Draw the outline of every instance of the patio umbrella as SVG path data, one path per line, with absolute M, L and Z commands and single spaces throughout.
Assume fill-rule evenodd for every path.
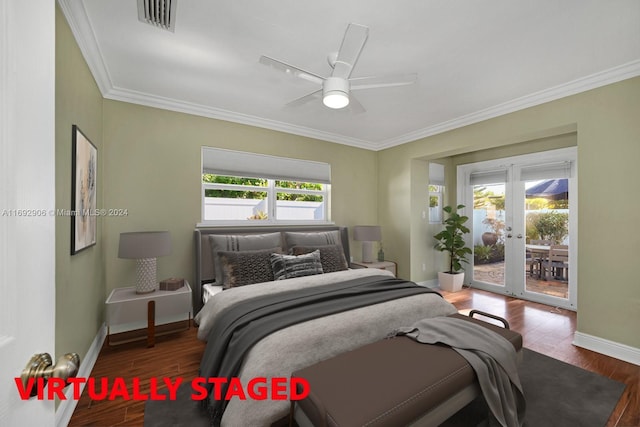
M 525 193 L 527 198 L 545 198 L 551 200 L 564 200 L 568 199 L 568 179 L 548 179 L 550 180 L 545 180 L 527 189 Z

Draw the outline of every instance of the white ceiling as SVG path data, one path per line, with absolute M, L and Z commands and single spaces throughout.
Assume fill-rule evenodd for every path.
M 137 21 L 137 0 L 58 0 L 104 97 L 278 130 L 375 150 L 382 149 L 617 81 L 640 75 L 640 1 L 636 0 L 455 0 L 330 0 L 312 1 L 290 0 L 178 0 L 174 33 Z M 417 72 L 418 82 L 410 86 L 361 90 L 356 95 L 367 112 L 355 114 L 348 110 L 330 110 L 319 102 L 287 109 L 284 104 L 319 88 L 315 84 L 294 78 L 258 62 L 260 55 L 268 55 L 320 75 L 330 75 L 327 55 L 338 50 L 347 25 L 352 21 L 369 27 L 369 38 L 351 77 Z

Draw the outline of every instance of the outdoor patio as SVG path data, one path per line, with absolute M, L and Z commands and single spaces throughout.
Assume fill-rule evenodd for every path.
M 531 278 L 527 272 L 526 277 L 526 289 L 532 292 L 550 295 L 562 298 L 568 298 L 568 283 L 563 281 L 551 280 L 543 280 L 532 277 Z M 474 265 L 474 280 L 496 284 L 504 284 L 504 261 L 488 264 Z M 528 267 L 524 266 L 522 271 L 528 271 Z

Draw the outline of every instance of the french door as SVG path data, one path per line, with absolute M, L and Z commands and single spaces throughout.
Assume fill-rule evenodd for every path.
M 481 289 L 564 308 L 577 310 L 577 205 L 576 148 L 568 148 L 458 166 L 458 200 L 465 205 L 465 213 L 470 219 L 468 223 L 471 232 L 466 236 L 467 244 L 474 251 L 465 270 L 470 286 Z

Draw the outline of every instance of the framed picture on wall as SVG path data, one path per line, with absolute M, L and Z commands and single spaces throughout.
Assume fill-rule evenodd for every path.
M 72 197 L 71 232 L 71 256 L 96 244 L 97 232 L 97 149 L 81 131 L 78 126 L 72 125 Z

